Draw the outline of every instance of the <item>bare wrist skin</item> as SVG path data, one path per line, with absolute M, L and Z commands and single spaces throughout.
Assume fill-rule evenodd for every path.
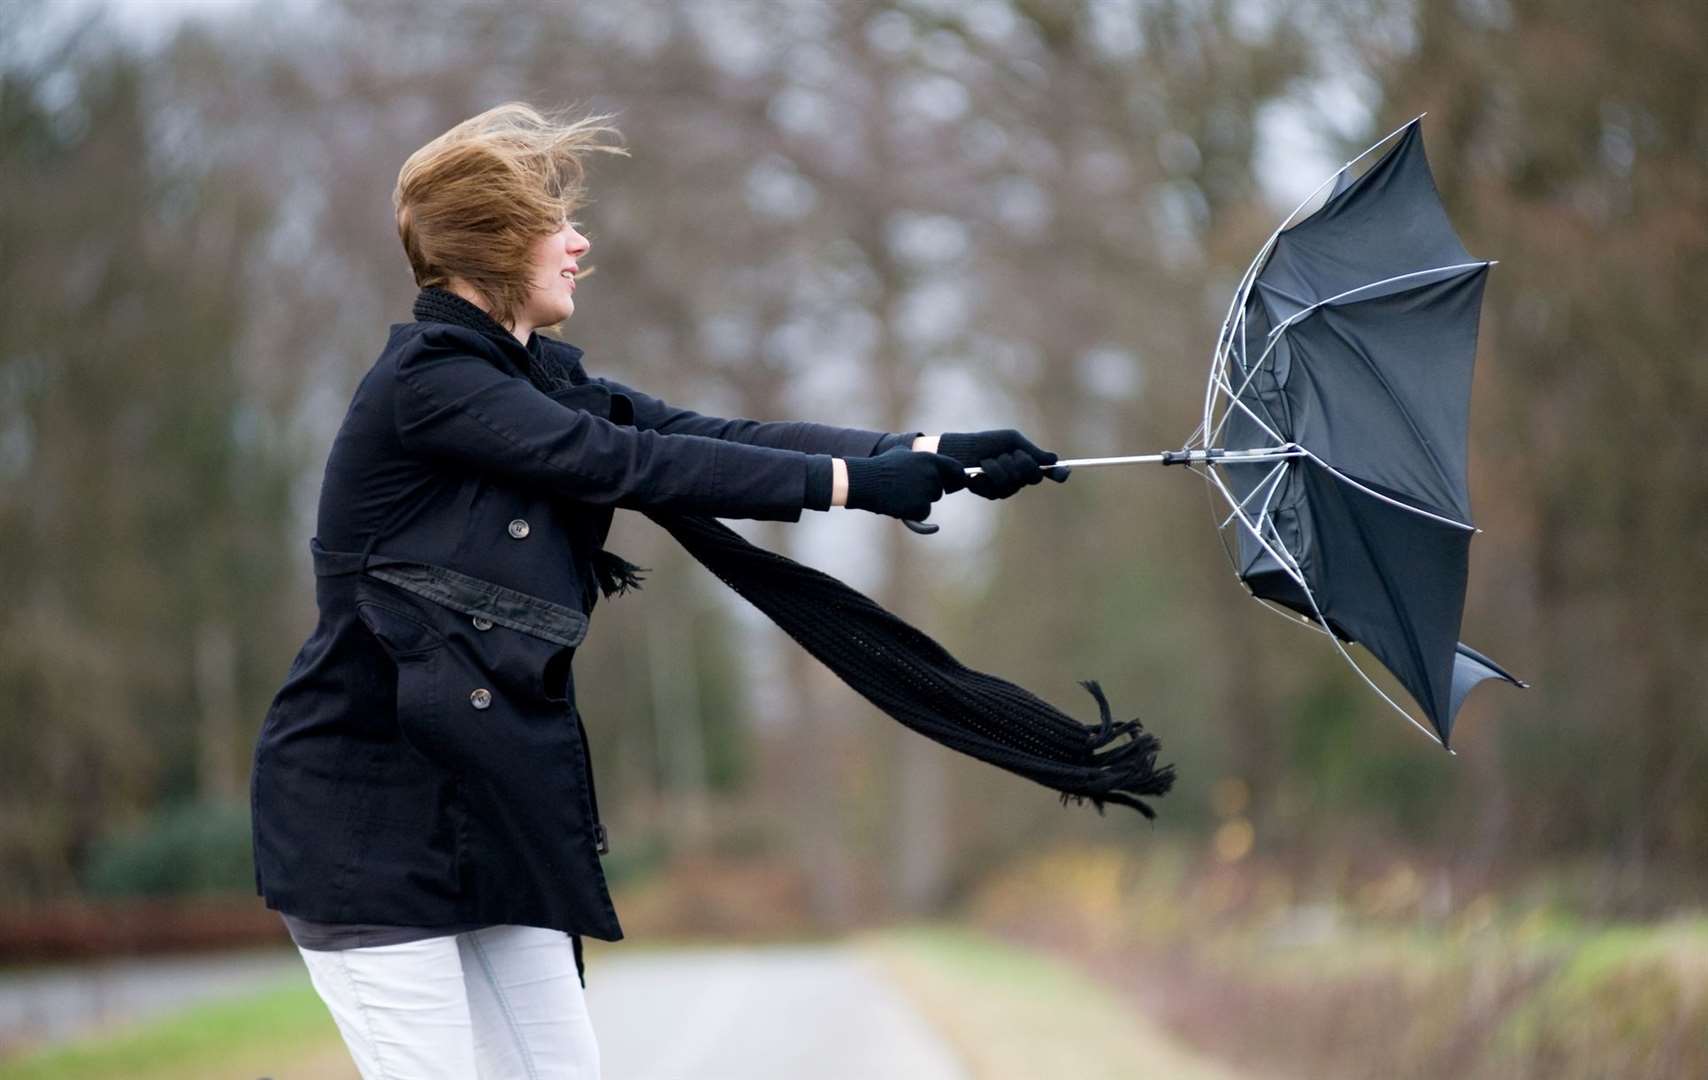
M 937 452 L 940 438 L 940 434 L 933 434 L 927 435 L 923 434 L 915 438 L 911 445 L 912 451 L 931 452 Z

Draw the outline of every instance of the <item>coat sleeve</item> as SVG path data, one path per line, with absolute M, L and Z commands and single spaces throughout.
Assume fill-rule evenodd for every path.
M 741 418 L 727 419 L 705 415 L 667 402 L 608 378 L 593 376 L 592 381 L 629 397 L 634 405 L 636 428 L 670 434 L 688 434 L 728 441 L 846 458 L 872 456 L 896 445 L 910 445 L 917 433 L 892 433 L 856 428 L 848 428 L 803 421 L 759 421 Z
M 399 354 L 396 369 L 395 426 L 406 453 L 544 488 L 571 499 L 632 509 L 660 508 L 722 517 L 798 521 L 807 499 L 807 477 L 815 456 L 801 451 L 745 445 L 695 434 L 633 428 L 558 403 L 523 378 L 502 371 L 449 329 L 435 329 L 422 334 Z

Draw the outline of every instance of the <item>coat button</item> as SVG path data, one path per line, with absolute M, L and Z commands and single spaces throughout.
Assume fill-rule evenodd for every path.
M 527 521 L 521 518 L 517 518 L 510 521 L 508 525 L 508 532 L 511 537 L 517 539 L 522 539 L 528 536 L 530 531 L 530 527 Z
M 494 621 L 477 615 L 472 617 L 472 624 L 478 630 L 483 631 L 490 630 L 494 625 Z
M 489 707 L 491 703 L 491 694 L 489 690 L 485 688 L 477 688 L 470 693 L 470 702 L 474 708 L 483 710 Z

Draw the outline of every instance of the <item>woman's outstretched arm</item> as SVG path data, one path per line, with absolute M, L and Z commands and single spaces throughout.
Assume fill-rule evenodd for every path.
M 936 436 L 917 432 L 887 432 L 802 421 L 763 421 L 741 418 L 729 419 L 704 415 L 602 376 L 591 380 L 630 398 L 634 405 L 636 428 L 670 434 L 689 434 L 748 444 L 844 457 L 869 457 L 901 445 L 918 450 L 935 450 Z
M 572 499 L 633 509 L 662 508 L 726 517 L 797 521 L 803 509 L 829 509 L 833 492 L 830 455 L 741 443 L 680 431 L 642 430 L 562 405 L 519 376 L 508 375 L 480 354 L 487 344 L 474 332 L 438 325 L 402 347 L 396 360 L 394 396 L 395 429 L 405 451 L 452 465 L 548 488 Z

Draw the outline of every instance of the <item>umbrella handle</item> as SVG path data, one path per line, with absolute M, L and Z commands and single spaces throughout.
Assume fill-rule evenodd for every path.
M 944 527 L 930 521 L 915 521 L 909 518 L 902 518 L 902 524 L 924 537 L 928 537 L 933 533 Z M 980 477 L 985 471 L 975 465 L 966 469 L 968 477 Z M 1056 465 L 1045 465 L 1045 468 L 1059 468 L 1072 464 L 1067 461 L 1057 461 Z

